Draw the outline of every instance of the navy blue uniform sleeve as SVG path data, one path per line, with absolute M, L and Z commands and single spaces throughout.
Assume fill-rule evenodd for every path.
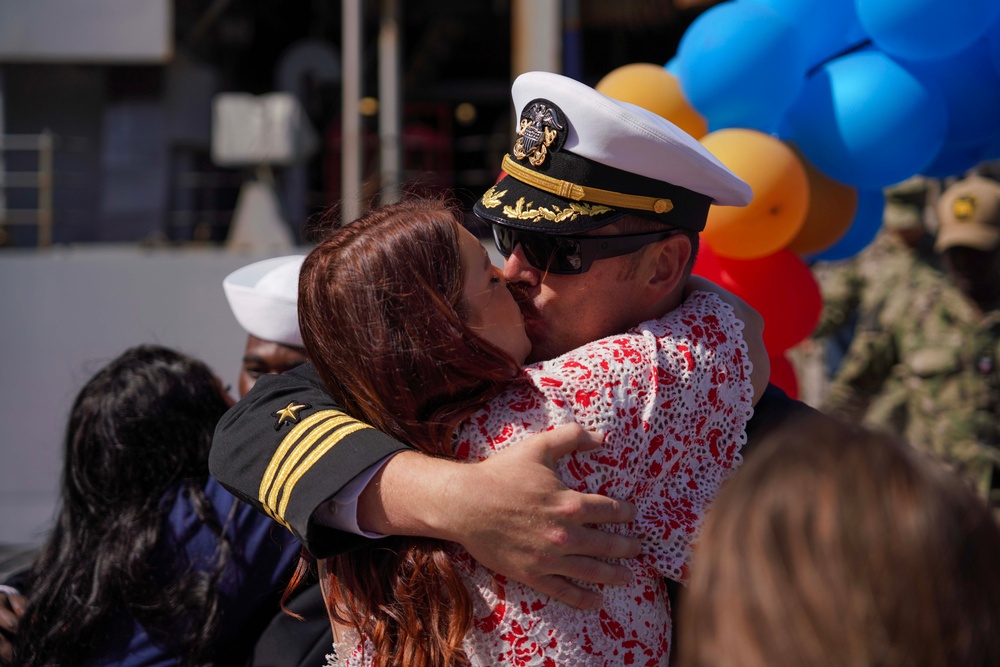
M 754 408 L 754 414 L 747 423 L 746 429 L 747 441 L 741 451 L 744 457 L 752 454 L 756 444 L 760 442 L 777 427 L 800 419 L 815 418 L 821 415 L 819 411 L 804 403 L 790 397 L 781 389 L 775 385 L 769 383 Z
M 343 412 L 327 393 L 312 364 L 307 363 L 283 374 L 261 377 L 250 392 L 226 413 L 216 428 L 209 461 L 211 474 L 234 495 L 286 527 L 319 559 L 346 552 L 369 543 L 365 537 L 324 527 L 313 520 L 314 511 L 358 475 L 388 455 L 407 449 L 406 445 Z

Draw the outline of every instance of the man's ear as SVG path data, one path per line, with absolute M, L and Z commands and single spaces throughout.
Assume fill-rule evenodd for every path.
M 683 288 L 688 273 L 686 269 L 692 253 L 692 246 L 689 238 L 683 234 L 676 234 L 652 245 L 649 251 L 647 268 L 648 286 L 658 294 L 658 298 L 663 298 L 680 292 Z

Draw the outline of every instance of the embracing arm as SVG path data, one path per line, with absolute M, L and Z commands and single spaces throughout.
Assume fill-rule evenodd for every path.
M 754 390 L 754 404 L 760 399 L 768 385 L 770 374 L 770 361 L 763 340 L 764 321 L 761 315 L 741 298 L 706 279 L 698 276 L 690 276 L 686 284 L 685 296 L 697 290 L 716 294 L 733 308 L 735 317 L 743 323 L 743 336 L 753 368 L 751 375 L 751 380 Z
M 600 437 L 573 424 L 532 436 L 480 463 L 461 463 L 427 457 L 414 452 L 397 455 L 360 497 L 358 522 L 370 521 L 378 531 L 435 537 L 460 543 L 475 559 L 490 568 L 577 608 L 599 608 L 600 594 L 572 583 L 569 579 L 608 584 L 623 584 L 631 578 L 630 569 L 596 559 L 632 557 L 639 552 L 639 541 L 631 537 L 603 532 L 589 526 L 594 524 L 630 522 L 635 516 L 635 508 L 631 503 L 568 489 L 552 470 L 556 460 L 572 452 L 592 450 L 601 446 Z
M 738 466 L 753 394 L 741 322 L 718 295 L 699 291 L 687 297 L 680 307 L 627 333 L 608 337 L 560 357 L 525 369 L 553 419 L 571 418 L 583 426 L 606 431 L 606 447 L 595 455 L 582 455 L 565 474 L 585 481 L 588 488 L 631 499 L 638 506 L 637 520 L 629 530 L 642 537 L 644 554 L 649 558 L 639 566 L 652 565 L 662 577 L 684 580 L 690 545 L 718 488 Z M 531 418 L 518 414 L 519 422 Z M 563 405 L 573 409 L 568 416 Z
M 639 550 L 636 539 L 600 532 L 590 524 L 629 521 L 635 512 L 631 503 L 569 491 L 552 473 L 552 461 L 577 448 L 589 449 L 598 445 L 594 437 L 573 428 L 536 436 L 494 460 L 471 464 L 427 457 L 344 414 L 325 392 L 310 363 L 282 375 L 265 377 L 224 417 L 217 428 L 210 459 L 211 474 L 237 496 L 290 528 L 319 559 L 367 544 L 363 536 L 331 528 L 316 521 L 315 511 L 371 466 L 391 456 L 358 498 L 358 523 L 363 530 L 388 534 L 418 535 L 456 541 L 491 568 L 576 606 L 596 606 L 597 595 L 572 583 L 569 578 L 596 583 L 620 583 L 630 576 L 628 569 L 596 560 L 632 555 Z

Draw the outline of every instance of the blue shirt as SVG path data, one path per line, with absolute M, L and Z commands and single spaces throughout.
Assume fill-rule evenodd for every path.
M 288 531 L 233 496 L 211 476 L 206 484 L 205 492 L 233 546 L 232 556 L 218 584 L 220 620 L 214 644 L 220 649 L 215 665 L 244 665 L 259 634 L 278 611 L 278 599 L 293 571 L 300 552 L 299 543 Z M 155 561 L 175 563 L 174 571 L 185 571 L 189 567 L 208 572 L 214 572 L 219 541 L 197 516 L 188 493 L 182 490 L 177 495 L 166 518 L 161 539 L 154 556 Z M 105 629 L 95 658 L 86 663 L 93 666 L 161 667 L 185 664 L 185 657 L 157 643 L 140 623 L 123 610 L 115 614 Z

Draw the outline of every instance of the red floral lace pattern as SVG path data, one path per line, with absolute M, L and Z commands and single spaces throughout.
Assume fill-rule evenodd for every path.
M 481 460 L 531 434 L 573 421 L 605 434 L 605 444 L 596 451 L 575 454 L 560 461 L 556 472 L 570 488 L 631 500 L 639 507 L 636 521 L 614 529 L 641 538 L 643 553 L 627 562 L 635 575 L 629 585 L 603 588 L 604 606 L 599 611 L 578 611 L 482 567 L 458 546 L 454 550 L 473 596 L 476 620 L 465 647 L 473 665 L 513 665 L 521 667 L 667 664 L 672 619 L 664 579 L 685 581 L 690 550 L 702 520 L 719 487 L 740 464 L 745 425 L 752 413 L 751 366 L 742 334 L 743 325 L 714 293 L 695 292 L 675 311 L 624 334 L 603 339 L 555 359 L 524 368 L 530 382 L 511 388 L 463 424 L 456 436 L 456 454 L 459 459 Z M 361 666 L 362 647 L 356 645 L 343 664 Z

